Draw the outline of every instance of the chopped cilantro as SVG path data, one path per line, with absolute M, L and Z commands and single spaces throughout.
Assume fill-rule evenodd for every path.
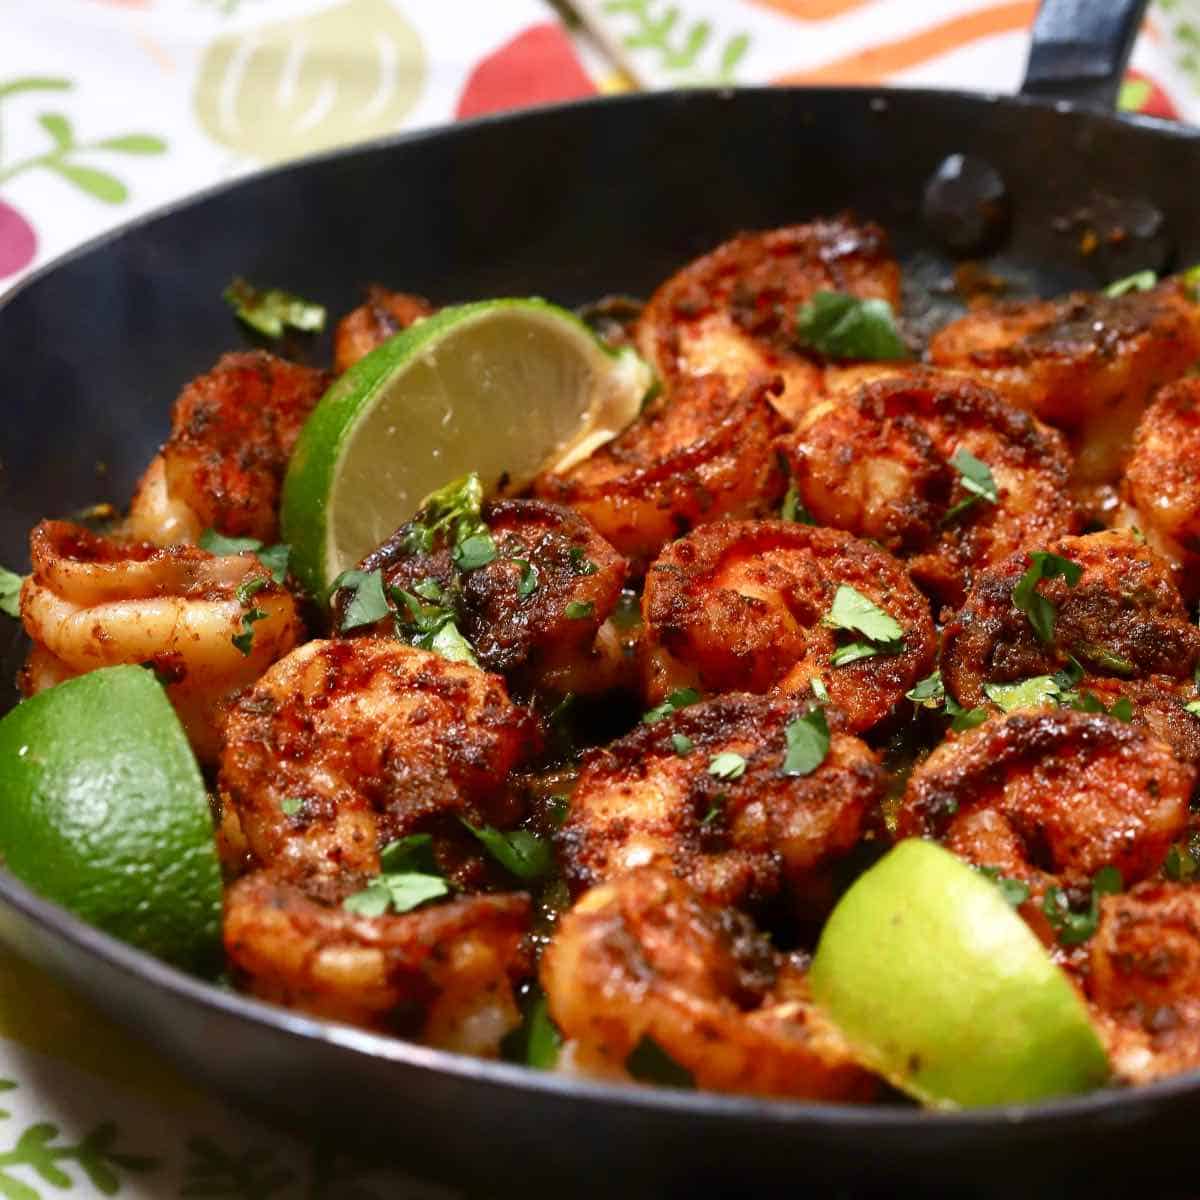
M 1029 678 L 1015 683 L 984 683 L 983 689 L 988 698 L 1006 712 L 1019 708 L 1042 705 L 1057 699 L 1060 694 L 1059 686 L 1052 676 L 1044 675 Z
M 910 690 L 906 694 L 906 698 L 915 704 L 924 707 L 934 709 L 941 707 L 946 698 L 946 694 L 940 670 L 935 669 L 932 674 L 921 680 Z
M 289 817 L 293 817 L 299 814 L 304 805 L 304 800 L 298 797 L 288 796 L 280 800 L 279 807 L 284 814 Z
M 519 878 L 527 880 L 540 878 L 548 874 L 553 866 L 553 857 L 549 844 L 525 830 L 520 829 L 503 832 L 490 826 L 476 827 L 463 818 L 462 823 L 485 847 L 492 856 L 508 871 Z
M 909 358 L 909 351 L 897 328 L 893 311 L 889 303 L 882 299 L 863 299 L 849 294 L 825 290 L 818 292 L 798 311 L 796 333 L 800 344 L 832 359 L 881 361 Z
M 564 613 L 567 618 L 573 620 L 586 619 L 592 616 L 594 612 L 594 603 L 591 601 L 571 601 L 565 606 Z
M 1069 587 L 1074 587 L 1081 577 L 1083 569 L 1080 565 L 1053 553 L 1037 551 L 1030 554 L 1031 564 L 1013 589 L 1012 600 L 1014 606 L 1025 613 L 1037 637 L 1044 643 L 1050 643 L 1053 639 L 1057 612 L 1052 602 L 1036 591 L 1036 584 L 1043 579 L 1049 579 L 1059 576 L 1063 577 Z
M 1120 871 L 1111 865 L 1100 869 L 1093 878 L 1089 908 L 1081 913 L 1072 910 L 1066 893 L 1060 887 L 1052 887 L 1048 889 L 1043 900 L 1043 912 L 1056 933 L 1060 944 L 1067 946 L 1076 945 L 1086 941 L 1094 934 L 1098 924 L 1100 912 L 1100 897 L 1106 894 L 1116 894 L 1122 890 L 1123 883 Z
M 218 557 L 234 555 L 249 552 L 253 553 L 268 570 L 276 583 L 283 584 L 286 578 L 291 549 L 290 545 L 283 542 L 267 546 L 255 538 L 225 537 L 209 527 L 198 538 L 199 547 Z
M 820 676 L 813 676 L 810 682 L 811 689 L 814 696 L 821 704 L 828 703 L 830 698 L 828 690 L 824 682 Z
M 537 590 L 539 581 L 539 573 L 537 567 L 527 560 L 520 558 L 515 558 L 511 560 L 521 568 L 517 591 L 518 597 L 525 598 L 531 595 Z
M 264 610 L 254 607 L 245 612 L 242 617 L 242 633 L 231 636 L 231 642 L 243 656 L 249 656 L 252 651 L 254 634 L 252 626 L 256 623 L 267 618 L 268 614 Z
M 1184 705 L 1184 710 L 1190 714 L 1200 717 L 1200 700 L 1196 700 L 1188 703 Z
M 633 1078 L 642 1082 L 687 1089 L 694 1088 L 694 1076 L 672 1058 L 649 1034 L 644 1034 L 625 1061 L 625 1068 Z
M 799 494 L 794 481 L 790 482 L 782 503 L 780 513 L 780 519 L 787 522 L 815 525 L 815 521 L 804 505 L 800 503 Z
M 949 509 L 943 519 L 943 524 L 949 524 L 964 512 L 981 501 L 996 504 L 999 498 L 997 485 L 988 465 L 963 448 L 959 448 L 949 462 L 960 475 L 960 482 L 969 495 Z
M 238 318 L 261 334 L 273 338 L 281 337 L 286 327 L 305 332 L 318 332 L 324 328 L 326 311 L 324 307 L 283 290 L 274 288 L 260 289 L 239 278 L 235 278 L 222 294 Z
M 1132 704 L 1128 697 L 1122 696 L 1117 699 L 1109 710 L 1109 714 L 1126 723 L 1131 722 L 1133 715 Z
M 504 1048 L 506 1057 L 539 1069 L 550 1070 L 556 1067 L 563 1040 L 561 1034 L 549 1016 L 547 1000 L 543 993 L 535 987 L 535 995 L 526 1011 L 522 1025 L 505 1039 Z
M 381 868 L 384 873 L 391 874 L 414 872 L 430 874 L 437 874 L 437 868 L 433 853 L 432 836 L 428 833 L 417 833 L 400 838 L 391 842 L 380 851 Z
M 1132 274 L 1111 283 L 1104 289 L 1104 293 L 1107 297 L 1116 298 L 1131 292 L 1141 292 L 1151 290 L 1157 284 L 1157 275 L 1155 271 L 1147 269 Z
M 331 587 L 331 594 L 344 590 L 351 592 L 351 598 L 341 616 L 339 631 L 346 632 L 355 628 L 373 624 L 387 615 L 390 611 L 384 591 L 382 572 L 379 568 L 368 573 L 352 568 L 338 576 Z
M 835 650 L 830 659 L 830 665 L 836 667 L 844 666 L 857 661 L 874 657 L 883 652 L 880 646 L 868 642 L 856 641 L 843 645 Z
M 235 595 L 241 607 L 249 607 L 252 597 L 264 588 L 268 586 L 269 580 L 262 577 L 244 579 L 235 590 Z
M 642 716 L 642 721 L 647 724 L 653 724 L 669 716 L 674 712 L 699 702 L 700 693 L 694 688 L 683 688 L 672 691 L 663 703 L 648 711 Z
M 414 585 L 413 592 L 418 596 L 425 600 L 441 604 L 445 599 L 445 590 L 439 581 L 432 577 L 428 577 Z
M 547 813 L 552 824 L 557 828 L 561 828 L 569 814 L 570 806 L 569 796 L 562 794 L 556 794 L 549 797 L 547 804 Z
M 1133 674 L 1136 668 L 1134 663 L 1105 646 L 1093 644 L 1076 648 L 1081 656 L 1097 668 L 1122 677 L 1127 677 Z
M 485 555 L 488 546 L 494 547 L 490 533 L 482 519 L 483 491 L 479 476 L 474 472 L 454 480 L 426 497 L 413 521 L 409 524 L 404 546 L 408 553 L 429 552 L 441 536 L 451 548 L 457 565 L 464 570 L 475 569 L 458 562 L 464 544 L 476 538 L 485 538 L 486 542 L 475 542 L 466 554 L 466 561 L 471 562 Z
M 450 889 L 447 881 L 439 876 L 415 872 L 399 872 L 379 875 L 363 890 L 350 896 L 343 901 L 342 908 L 357 915 L 368 917 L 382 916 L 390 910 L 399 913 L 408 912 L 431 900 L 447 895 Z
M 967 709 L 960 705 L 948 691 L 945 696 L 945 713 L 952 718 L 951 729 L 955 732 L 963 732 L 976 727 L 986 721 L 989 715 L 987 710 L 982 707 Z
M 819 707 L 793 720 L 785 727 L 786 750 L 781 770 L 784 775 L 795 776 L 806 776 L 816 770 L 826 758 L 830 742 L 830 734 L 824 710 Z
M 584 548 L 579 546 L 572 546 L 569 551 L 569 562 L 571 571 L 576 575 L 587 576 L 596 574 L 599 569 L 597 565 L 587 557 Z
M 459 541 L 455 546 L 452 553 L 452 560 L 459 570 L 466 572 L 476 570 L 494 561 L 497 556 L 496 546 L 490 532 L 485 529 L 479 532 L 473 533 Z
M 726 797 L 722 792 L 713 799 L 708 810 L 700 821 L 701 828 L 706 828 L 711 825 L 721 816 Z
M 434 633 L 418 639 L 413 643 L 420 648 L 427 649 L 450 661 L 461 662 L 478 668 L 479 664 L 472 647 L 453 621 L 448 621 Z
M 730 752 L 722 752 L 712 757 L 707 768 L 708 774 L 723 780 L 736 780 L 744 775 L 746 768 L 746 760 L 741 754 Z
M 22 577 L 0 566 L 0 610 L 12 618 L 20 617 L 19 597 L 23 581 Z
M 694 741 L 688 736 L 678 733 L 671 734 L 671 741 L 674 752 L 680 756 L 685 756 L 691 752 L 694 748 Z
M 1200 834 L 1193 833 L 1189 838 L 1187 843 L 1176 843 L 1170 847 L 1162 868 L 1164 876 L 1171 881 L 1187 883 L 1192 881 L 1200 870 Z
M 831 609 L 824 619 L 825 624 L 840 629 L 861 634 L 870 642 L 885 646 L 901 641 L 903 636 L 903 629 L 898 622 L 868 598 L 851 586 L 842 584 L 837 589 Z M 899 650 L 884 651 L 894 653 Z
M 978 866 L 975 869 L 995 883 L 1005 901 L 1016 908 L 1030 898 L 1030 888 L 1028 884 L 1021 880 L 1003 875 L 998 867 Z

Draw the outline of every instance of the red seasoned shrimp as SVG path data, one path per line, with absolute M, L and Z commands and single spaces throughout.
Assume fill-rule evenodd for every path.
M 1049 886 L 1090 891 L 1091 880 L 1104 867 L 1115 867 L 1127 885 L 1152 876 L 1185 828 L 1195 769 L 1178 761 L 1168 746 L 1147 732 L 1111 716 L 1065 709 L 1017 711 L 943 743 L 914 770 L 896 814 L 899 837 L 935 837 L 966 860 L 1024 882 L 1031 891 L 1020 912 L 1049 945 L 1056 939 L 1042 905 Z
M 131 506 L 127 528 L 129 536 L 163 545 L 195 540 L 209 526 L 224 534 L 274 542 L 278 535 L 278 505 L 283 476 L 299 431 L 329 382 L 325 372 L 284 361 L 264 352 L 225 354 L 211 371 L 190 382 L 175 402 L 171 434 L 140 483 Z
M 694 378 L 684 377 L 656 399 L 630 427 L 566 473 L 544 475 L 534 484 L 537 494 L 569 505 L 584 515 L 608 541 L 631 560 L 638 575 L 666 543 L 696 527 L 726 517 L 767 516 L 782 497 L 787 483 L 771 441 L 785 426 L 767 398 L 781 389 L 777 378 L 753 377 L 735 395 L 718 374 Z
M 655 292 L 638 321 L 637 342 L 643 356 L 653 364 L 669 389 L 685 375 L 723 374 L 735 391 L 757 373 L 780 374 L 785 390 L 774 402 L 784 416 L 793 420 L 823 393 L 823 365 L 818 359 L 801 351 L 795 339 L 795 324 L 799 308 L 820 290 L 837 291 L 899 304 L 899 269 L 890 254 L 884 232 L 874 224 L 858 225 L 846 217 L 737 236 L 682 269 Z
M 995 393 L 961 376 L 916 371 L 870 382 L 846 398 L 817 404 L 779 444 L 789 461 L 800 500 L 816 522 L 874 540 L 906 561 L 914 580 L 940 602 L 959 605 L 975 571 L 1027 544 L 1040 543 L 1077 531 L 1080 522 L 1069 494 L 1070 458 L 1061 435 L 1003 402 Z M 995 487 L 995 501 L 968 490 L 951 460 L 965 452 L 984 465 Z
M 1060 299 L 1010 302 L 976 310 L 938 332 L 930 342 L 930 357 L 936 365 L 959 368 L 996 387 L 1006 399 L 1069 433 L 1076 456 L 1075 480 L 1085 488 L 1115 483 L 1129 454 L 1134 428 L 1155 389 L 1181 376 L 1200 356 L 1200 309 L 1185 283 L 1173 278 L 1146 292 L 1131 291 L 1115 298 L 1096 293 L 1075 293 Z
M 785 774 L 788 728 L 802 719 L 807 705 L 795 699 L 732 694 L 687 707 L 587 754 L 558 840 L 565 877 L 575 893 L 641 865 L 654 864 L 675 870 L 709 903 L 759 906 L 786 887 L 796 897 L 819 890 L 830 865 L 857 845 L 866 817 L 884 796 L 885 777 L 876 755 L 857 738 L 834 731 L 824 760 L 808 774 Z M 712 772 L 723 761 L 733 765 L 719 776 Z
M 901 565 L 884 551 L 839 531 L 779 521 L 725 522 L 704 526 L 668 547 L 649 569 L 643 599 L 646 696 L 656 704 L 678 688 L 696 687 L 707 693 L 734 691 L 809 691 L 815 678 L 826 686 L 832 704 L 847 716 L 849 729 L 856 733 L 877 725 L 933 664 L 936 642 L 927 600 L 915 589 Z M 857 634 L 835 630 L 829 616 L 842 589 L 848 589 L 855 605 L 866 604 L 898 632 L 894 640 L 863 646 L 861 657 L 844 651 L 852 660 L 837 666 L 838 641 L 858 641 Z
M 197 548 L 181 545 L 163 549 L 144 543 L 121 543 L 65 522 L 43 521 L 30 534 L 32 571 L 21 592 L 21 617 L 35 648 L 22 681 L 27 694 L 99 667 L 128 663 L 152 665 L 167 682 L 167 691 L 200 758 L 213 759 L 218 749 L 217 710 L 226 696 L 251 682 L 295 645 L 304 634 L 294 599 L 251 554 L 216 557 Z
M 339 375 L 395 334 L 436 311 L 435 306 L 421 296 L 391 291 L 378 285 L 371 285 L 366 290 L 366 301 L 338 322 L 334 335 L 334 369 Z
M 705 906 L 684 883 L 665 871 L 645 866 L 587 892 L 561 920 L 541 962 L 540 975 L 552 1017 L 567 1039 L 563 1059 L 581 1073 L 626 1077 L 632 1055 L 649 1040 L 692 1076 L 697 1087 L 719 1091 L 833 1100 L 867 1100 L 875 1094 L 877 1081 L 853 1061 L 839 1033 L 808 999 L 802 969 L 775 952 L 742 913 Z

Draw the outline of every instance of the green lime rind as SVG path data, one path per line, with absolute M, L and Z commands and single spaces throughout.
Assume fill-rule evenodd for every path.
M 1089 1090 L 1104 1084 L 1110 1073 L 1107 1058 L 1079 996 L 1029 928 L 989 879 L 934 843 L 914 839 L 900 843 L 855 882 L 838 903 L 825 926 L 809 973 L 813 997 L 839 1027 L 865 1064 L 923 1103 L 938 1107 L 969 1107 L 1023 1103 Z
M 585 393 L 622 377 L 622 356 L 603 345 L 576 315 L 540 299 L 498 299 L 447 308 L 394 336 L 355 364 L 329 388 L 301 430 L 283 486 L 281 520 L 283 537 L 292 547 L 291 568 L 311 596 L 323 602 L 335 575 L 370 551 L 414 513 L 424 496 L 453 478 L 476 470 L 489 491 L 504 473 L 534 472 L 572 428 Z M 366 527 L 341 544 L 357 513 L 364 513 Z M 331 518 L 332 497 L 341 494 L 346 510 Z
M 151 672 L 135 665 L 101 669 L 53 687 L 17 705 L 0 722 L 0 857 L 9 871 L 38 893 L 57 902 L 108 933 L 186 970 L 207 974 L 219 964 L 222 885 L 205 785 L 185 734 L 168 699 Z

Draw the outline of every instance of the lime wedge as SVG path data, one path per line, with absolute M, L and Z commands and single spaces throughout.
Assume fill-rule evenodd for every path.
M 36 891 L 111 934 L 186 969 L 205 972 L 219 963 L 222 887 L 211 816 L 202 776 L 174 710 L 151 672 L 136 665 L 99 669 L 41 692 L 7 714 L 0 723 L 0 856 L 8 870 Z
M 614 436 L 633 419 L 653 379 L 649 367 L 631 351 L 611 352 L 571 313 L 539 300 L 503 299 L 445 309 L 402 332 L 359 361 L 329 389 L 303 428 L 284 483 L 281 518 L 284 539 L 292 545 L 292 568 L 313 596 L 322 597 L 337 575 L 350 568 L 415 513 L 424 497 L 451 479 L 476 471 L 489 493 L 502 481 L 519 487 L 547 468 L 565 469 Z
M 1083 1003 L 1067 979 L 992 881 L 934 843 L 914 839 L 900 843 L 850 886 L 827 921 L 810 971 L 812 995 L 852 1043 L 863 1063 L 926 1104 L 947 1107 L 1018 1103 L 1091 1089 L 1106 1081 L 1109 1065 Z

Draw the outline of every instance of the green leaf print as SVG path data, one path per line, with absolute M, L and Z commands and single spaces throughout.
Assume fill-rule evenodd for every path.
M 715 69 L 708 71 L 702 69 L 700 60 L 712 41 L 713 29 L 709 21 L 699 20 L 689 24 L 680 22 L 681 10 L 674 4 L 661 9 L 657 0 L 607 0 L 603 11 L 612 16 L 629 16 L 630 23 L 622 42 L 628 49 L 656 52 L 661 70 L 679 75 L 673 82 L 695 84 L 729 83 L 735 80 L 735 69 L 749 48 L 750 40 L 746 33 L 739 33 L 727 39 L 718 51 Z
M 295 1180 L 296 1172 L 275 1162 L 275 1149 L 251 1148 L 240 1154 L 227 1152 L 209 1138 L 196 1136 L 188 1141 L 187 1146 L 190 1156 L 185 1166 L 185 1181 L 180 1194 L 184 1197 L 234 1197 L 238 1200 L 266 1200 Z
M 45 164 L 80 189 L 105 203 L 116 204 L 124 202 L 128 197 L 128 190 L 120 180 L 108 173 L 85 165 L 62 161 Z

